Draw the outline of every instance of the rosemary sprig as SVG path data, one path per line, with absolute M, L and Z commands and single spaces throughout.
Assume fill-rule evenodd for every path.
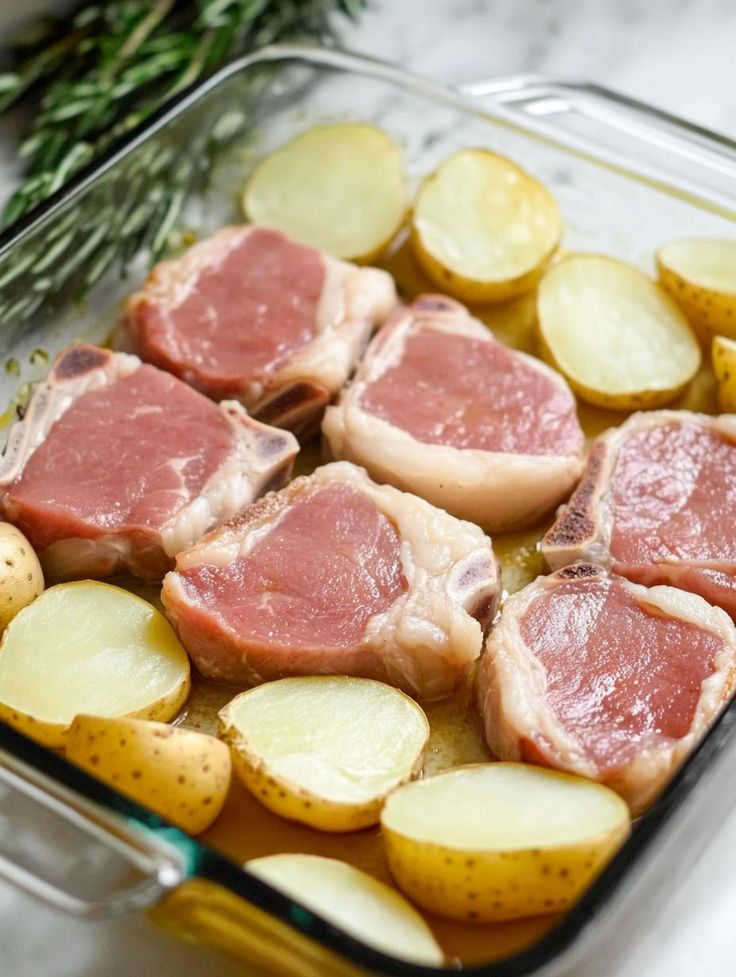
M 80 7 L 66 31 L 53 31 L 20 52 L 17 70 L 0 75 L 0 114 L 19 101 L 35 99 L 40 108 L 18 150 L 24 162 L 25 179 L 5 206 L 3 225 L 8 226 L 54 191 L 118 137 L 136 126 L 173 94 L 196 81 L 235 54 L 268 43 L 298 37 L 324 41 L 333 39 L 332 14 L 339 13 L 355 18 L 364 4 L 361 0 L 135 0 L 109 0 L 105 3 L 86 2 Z

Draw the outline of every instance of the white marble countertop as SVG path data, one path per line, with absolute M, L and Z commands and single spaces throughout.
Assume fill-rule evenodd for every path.
M 415 71 L 452 83 L 517 72 L 546 73 L 567 78 L 589 78 L 736 137 L 736 5 L 730 0 L 518 0 L 373 0 L 360 25 L 344 30 L 345 46 L 397 62 Z M 243 972 L 206 950 L 178 943 L 140 916 L 108 923 L 79 923 L 53 913 L 0 883 L 0 974 L 15 977 L 176 977 L 232 977 Z M 647 931 L 616 977 L 733 977 L 736 969 L 736 818 L 735 810 L 662 912 L 648 920 Z M 5 197 L 12 177 L 11 154 L 0 145 L 0 189 Z M 7 1 L 0 0 L 0 20 Z

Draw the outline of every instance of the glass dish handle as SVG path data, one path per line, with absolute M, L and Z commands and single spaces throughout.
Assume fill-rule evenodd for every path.
M 123 817 L 111 813 L 47 777 L 8 752 L 0 751 L 0 877 L 54 908 L 78 917 L 104 918 L 155 905 L 187 876 L 184 859 L 175 847 Z
M 598 156 L 614 168 L 669 189 L 673 188 L 699 204 L 732 214 L 736 209 L 736 141 L 679 118 L 665 111 L 588 82 L 566 82 L 535 75 L 516 75 L 472 82 L 461 86 L 461 92 L 479 102 L 493 115 L 511 125 L 522 116 L 525 128 L 531 128 L 543 137 L 587 157 L 592 143 Z

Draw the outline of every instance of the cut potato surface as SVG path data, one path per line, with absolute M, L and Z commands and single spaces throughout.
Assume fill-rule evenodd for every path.
M 412 699 L 390 686 L 374 680 L 340 676 L 294 677 L 271 682 L 238 695 L 220 713 L 221 735 L 231 747 L 235 771 L 254 794 L 267 808 L 282 816 L 327 831 L 352 831 L 377 823 L 386 794 L 419 772 L 430 729 L 424 712 Z
M 484 149 L 471 149 L 457 152 L 445 160 L 422 184 L 415 200 L 412 222 L 412 242 L 417 258 L 427 274 L 442 290 L 471 303 L 504 301 L 533 287 L 558 245 L 561 232 L 561 219 L 555 200 L 545 188 L 511 161 Z
M 697 372 L 701 359 L 699 346 L 686 320 L 675 304 L 657 284 L 633 266 L 609 257 L 579 254 L 567 257 L 546 273 L 539 287 L 537 304 L 540 338 L 547 357 L 567 378 L 571 386 L 583 400 L 600 407 L 625 410 L 656 408 L 669 402 L 681 392 Z
M 720 408 L 723 412 L 736 413 L 736 340 L 720 336 L 714 336 L 712 343 L 712 364 L 718 387 L 718 399 Z
M 185 701 L 190 687 L 189 661 L 170 624 L 161 613 L 145 601 L 120 588 L 93 581 L 60 584 L 49 589 L 16 616 L 6 630 L 0 649 L 0 718 L 47 746 L 63 747 L 69 725 L 79 712 L 102 716 L 134 716 L 165 721 L 174 717 Z
M 0 521 L 0 631 L 4 630 L 20 610 L 32 602 L 44 590 L 44 579 L 42 569 L 37 556 L 26 537 L 14 525 Z
M 626 803 L 610 789 L 582 778 L 517 763 L 490 763 L 462 767 L 399 788 L 388 799 L 380 819 L 389 868 L 402 890 L 421 906 L 440 915 L 469 922 L 490 922 L 560 911 L 571 905 L 610 859 L 630 831 L 630 819 Z
M 690 239 L 670 243 L 662 247 L 657 254 L 657 264 L 661 285 L 672 295 L 706 347 L 716 333 L 736 340 L 736 240 Z
M 426 923 L 416 910 L 396 891 L 361 871 L 339 860 L 306 854 L 279 854 L 250 860 L 245 866 L 248 871 L 359 940 L 389 955 L 427 965 L 442 966 L 445 957 Z
M 228 747 L 217 739 L 199 732 L 150 721 L 131 718 L 112 718 L 78 715 L 72 723 L 66 739 L 66 758 L 188 832 L 195 835 L 210 826 L 220 813 L 227 795 L 231 773 L 231 762 Z
M 386 133 L 369 125 L 344 124 L 315 126 L 263 159 L 254 170 L 244 191 L 243 208 L 249 221 L 277 228 L 304 244 L 323 250 L 336 257 L 350 260 L 369 261 L 378 256 L 392 240 L 403 223 L 408 207 L 408 193 L 401 150 Z

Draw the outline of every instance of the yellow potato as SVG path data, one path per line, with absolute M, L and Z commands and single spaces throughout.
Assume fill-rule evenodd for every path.
M 657 254 L 657 264 L 660 282 L 680 307 L 703 344 L 707 347 L 714 335 L 718 334 L 736 340 L 736 240 L 691 239 L 672 242 L 662 247 Z
M 78 715 L 70 726 L 66 741 L 66 758 L 191 834 L 197 834 L 209 827 L 219 815 L 227 796 L 231 774 L 231 762 L 228 748 L 216 738 L 195 731 L 135 718 L 112 718 Z
M 398 892 L 363 872 L 339 860 L 309 854 L 277 854 L 248 861 L 245 865 L 246 870 L 364 943 L 387 954 L 406 960 L 431 966 L 441 966 L 444 962 L 444 956 L 424 919 Z
M 262 685 L 239 695 L 220 711 L 220 734 L 231 747 L 235 771 L 263 805 L 281 816 L 330 832 L 352 831 L 377 823 L 386 794 L 418 773 L 429 734 L 428 722 L 422 709 L 410 698 L 389 685 L 369 679 L 339 676 L 287 678 Z
M 712 342 L 712 364 L 718 386 L 718 399 L 720 408 L 723 412 L 736 413 L 736 340 L 715 335 Z
M 33 601 L 44 590 L 44 580 L 41 567 L 35 552 L 26 538 L 16 527 L 8 523 L 0 522 L 0 631 L 4 630 L 19 611 Z
M 699 346 L 686 320 L 673 301 L 654 281 L 634 267 L 616 259 L 590 254 L 575 254 L 567 257 L 550 269 L 540 283 L 537 299 L 538 326 L 541 349 L 546 358 L 565 375 L 572 388 L 582 399 L 595 406 L 619 410 L 643 409 L 660 407 L 677 397 L 694 377 L 702 361 Z
M 404 221 L 408 207 L 408 193 L 401 150 L 385 132 L 366 124 L 316 125 L 262 160 L 252 173 L 243 195 L 243 208 L 249 221 L 278 228 L 296 240 L 343 259 L 369 262 L 378 256 L 393 239 Z
M 544 187 L 510 160 L 482 148 L 458 151 L 446 159 L 421 185 L 414 204 L 412 219 L 412 244 L 418 260 L 429 277 L 441 290 L 470 303 L 502 302 L 533 288 L 558 246 L 562 228 L 560 214 L 555 200 Z
M 49 747 L 63 747 L 69 726 L 78 712 L 103 716 L 130 716 L 167 721 L 177 715 L 190 689 L 190 670 L 187 655 L 165 617 L 147 602 L 119 588 L 92 580 L 54 585 L 18 614 L 5 631 L 0 648 L 0 718 Z
M 611 858 L 631 830 L 628 807 L 618 795 L 606 787 L 583 778 L 517 763 L 488 763 L 461 767 L 399 788 L 388 799 L 380 819 L 388 864 L 400 888 L 419 906 L 443 916 L 468 922 L 491 922 L 561 911 L 572 904 Z

